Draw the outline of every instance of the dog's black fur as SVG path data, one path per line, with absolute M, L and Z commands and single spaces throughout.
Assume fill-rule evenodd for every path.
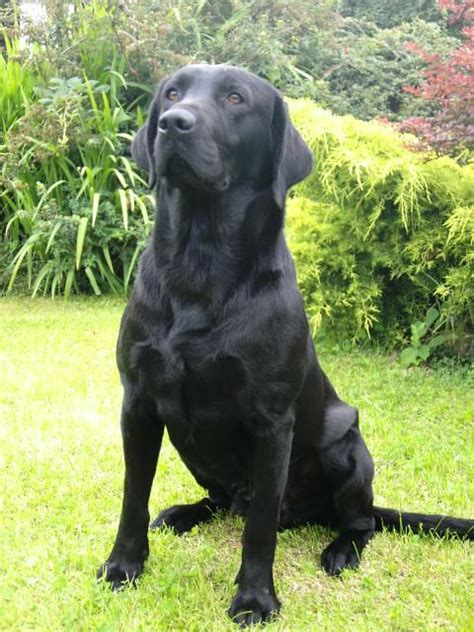
M 342 532 L 322 553 L 322 567 L 332 575 L 358 566 L 360 554 L 377 529 L 409 527 L 468 535 L 474 521 L 400 512 L 373 507 L 372 491 L 373 463 L 359 430 L 357 409 L 341 401 L 318 363 L 296 281 L 294 266 L 283 236 L 284 202 L 288 188 L 310 174 L 313 155 L 291 123 L 281 96 L 270 84 L 240 69 L 228 66 L 193 65 L 182 69 L 161 83 L 144 127 L 140 129 L 131 147 L 134 158 L 149 174 L 150 187 L 157 188 L 159 209 L 151 242 L 142 257 L 134 291 L 123 317 L 117 348 L 118 365 L 124 389 L 122 428 L 126 468 L 123 506 L 116 542 L 108 559 L 99 572 L 116 588 L 141 574 L 148 551 L 148 500 L 165 427 L 185 464 L 209 496 L 196 504 L 174 506 L 160 513 L 151 527 L 170 526 L 179 534 L 212 519 L 218 509 L 246 515 L 241 566 L 237 576 L 238 590 L 228 612 L 241 626 L 269 619 L 280 607 L 273 585 L 272 571 L 277 529 L 307 524 L 332 525 Z

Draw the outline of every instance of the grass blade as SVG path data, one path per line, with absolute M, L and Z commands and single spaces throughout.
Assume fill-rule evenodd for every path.
M 64 297 L 66 300 L 69 299 L 71 291 L 72 286 L 75 278 L 75 270 L 71 269 L 67 274 L 65 286 L 64 291 Z
M 90 282 L 91 286 L 93 290 L 96 295 L 101 295 L 101 291 L 99 287 L 96 279 L 94 274 L 92 270 L 88 265 L 85 269 L 85 272 Z
M 135 250 L 129 265 L 124 281 L 124 287 L 125 291 L 127 291 L 134 268 L 138 257 L 140 253 L 140 250 L 138 246 L 137 246 Z
M 104 246 L 103 248 L 103 252 L 105 260 L 109 268 L 114 275 L 116 273 L 115 272 L 110 254 L 110 252 L 108 246 Z
M 92 226 L 95 226 L 96 219 L 97 217 L 100 198 L 101 194 L 97 192 L 93 194 L 92 211 Z
M 81 261 L 84 243 L 87 229 L 88 221 L 89 217 L 82 217 L 80 220 L 78 229 L 76 247 L 76 269 L 79 269 Z
M 123 223 L 126 230 L 128 230 L 128 202 L 127 198 L 125 189 L 120 189 L 119 188 L 118 193 L 120 199 L 120 203 L 122 211 Z
M 24 244 L 15 257 L 16 261 L 7 287 L 7 292 L 10 292 L 13 285 L 18 272 L 25 257 L 33 247 L 33 242 L 31 241 Z
M 49 237 L 45 251 L 45 254 L 47 254 L 58 231 L 61 227 L 62 225 L 62 221 L 58 221 L 53 228 Z
M 34 298 L 36 295 L 44 279 L 50 272 L 52 267 L 52 263 L 48 262 L 42 267 L 37 276 L 34 284 L 32 296 Z

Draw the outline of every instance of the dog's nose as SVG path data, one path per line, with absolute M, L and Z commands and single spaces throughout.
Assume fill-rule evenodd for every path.
M 175 108 L 177 109 L 172 109 L 164 113 L 159 120 L 159 131 L 162 133 L 167 133 L 168 131 L 180 133 L 188 133 L 194 128 L 196 121 L 196 117 L 188 110 Z

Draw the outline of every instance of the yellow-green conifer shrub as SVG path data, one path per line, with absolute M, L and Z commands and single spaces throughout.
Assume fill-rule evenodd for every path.
M 452 341 L 456 351 L 468 352 L 472 346 L 474 308 L 474 165 L 461 166 L 449 157 L 436 157 L 407 150 L 404 138 L 390 127 L 377 122 L 363 122 L 350 117 L 337 117 L 306 100 L 297 100 L 290 103 L 292 119 L 313 151 L 315 162 L 312 174 L 296 188 L 287 208 L 287 231 L 291 248 L 297 263 L 299 281 L 313 328 L 321 328 L 352 339 L 377 338 L 393 346 L 408 337 L 411 323 L 423 318 L 430 306 L 437 305 L 442 313 L 437 325 L 452 332 Z

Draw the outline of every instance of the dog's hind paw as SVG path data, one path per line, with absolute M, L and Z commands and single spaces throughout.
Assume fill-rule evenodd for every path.
M 210 499 L 204 499 L 196 503 L 187 505 L 176 505 L 162 511 L 150 525 L 150 530 L 155 530 L 163 528 L 171 528 L 178 536 L 190 530 L 196 525 L 208 522 L 214 517 L 217 507 Z
M 373 530 L 358 531 L 354 530 L 343 533 L 332 542 L 328 546 L 323 552 L 321 558 L 322 567 L 329 575 L 338 576 L 344 569 L 355 569 L 359 566 L 361 554 L 363 550 L 373 535 Z

